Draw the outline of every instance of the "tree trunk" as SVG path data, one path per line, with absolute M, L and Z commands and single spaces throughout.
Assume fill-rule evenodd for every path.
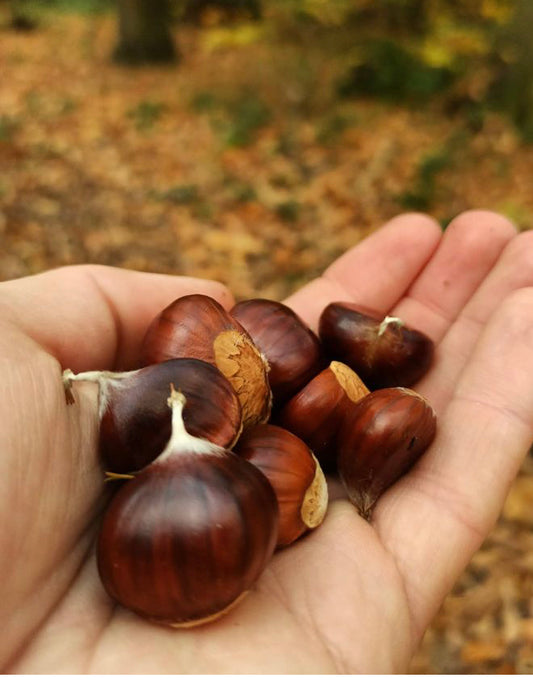
M 135 64 L 162 62 L 172 62 L 177 58 L 177 54 L 170 30 L 170 10 L 168 0 L 118 0 L 119 24 L 119 41 L 114 54 L 115 60 L 122 63 Z
M 30 31 L 37 27 L 37 22 L 34 16 L 32 16 L 30 3 L 24 0 L 9 0 L 8 4 L 11 14 L 11 25 L 15 30 L 24 31 Z

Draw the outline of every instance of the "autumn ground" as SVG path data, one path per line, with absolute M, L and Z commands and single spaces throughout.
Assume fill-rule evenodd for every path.
M 443 114 L 442 105 L 400 109 L 369 101 L 341 101 L 334 97 L 332 85 L 345 64 L 324 54 L 319 45 L 302 45 L 263 26 L 242 26 L 238 31 L 217 27 L 177 31 L 183 59 L 176 68 L 123 69 L 108 60 L 114 41 L 114 20 L 104 16 L 61 16 L 46 20 L 37 32 L 22 34 L 0 31 L 0 279 L 14 278 L 63 264 L 93 262 L 143 270 L 209 277 L 225 282 L 239 299 L 256 295 L 280 299 L 313 277 L 341 253 L 406 206 L 428 210 L 445 225 L 455 214 L 474 206 L 504 211 L 522 230 L 531 227 L 533 212 L 532 174 L 533 148 L 526 147 L 506 120 L 489 112 L 481 128 Z M 533 667 L 533 469 L 528 461 L 510 496 L 502 519 L 442 608 L 413 665 L 413 672 L 529 672 Z

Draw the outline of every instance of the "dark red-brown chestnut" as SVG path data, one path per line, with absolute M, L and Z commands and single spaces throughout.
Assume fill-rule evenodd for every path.
M 99 414 L 100 418 L 99 451 L 104 468 L 113 473 L 125 473 L 140 470 L 158 456 L 170 438 L 171 430 L 171 416 L 167 402 L 170 383 L 178 386 L 188 402 L 183 414 L 186 427 L 191 435 L 204 438 L 230 450 L 242 431 L 241 408 L 237 396 L 230 383 L 215 366 L 194 358 L 181 358 L 163 362 L 128 372 L 111 372 L 107 371 L 85 372 L 76 375 L 67 370 L 62 374 L 68 396 L 72 394 L 72 381 L 96 381 L 99 386 Z
M 169 402 L 172 407 L 172 437 L 160 456 L 119 489 L 105 512 L 97 544 L 98 571 L 107 593 L 122 606 L 150 620 L 176 627 L 189 627 L 211 621 L 225 613 L 237 603 L 255 583 L 273 554 L 278 532 L 278 508 L 275 495 L 269 482 L 258 469 L 232 452 L 186 433 L 182 420 L 183 395 L 173 390 Z
M 342 362 L 332 361 L 330 365 L 315 377 L 283 407 L 277 417 L 277 423 L 303 440 L 315 454 L 323 469 L 328 473 L 334 471 L 336 467 L 338 433 L 345 413 L 350 405 L 357 402 L 370 392 L 355 372 Z
M 270 415 L 272 396 L 268 381 L 268 364 L 247 333 L 216 300 L 206 295 L 194 294 L 178 298 L 157 315 L 150 325 L 142 342 L 141 363 L 147 365 L 178 357 L 192 357 L 214 364 L 227 378 L 236 392 L 242 407 L 242 419 L 245 428 L 253 424 L 267 421 Z
M 295 394 L 325 366 L 321 345 L 317 336 L 292 309 L 282 303 L 266 299 L 255 298 L 239 302 L 229 312 L 247 331 L 256 345 L 266 358 L 270 366 L 269 381 L 272 390 L 275 406 L 279 406 Z
M 409 470 L 432 443 L 436 432 L 436 416 L 434 410 L 422 396 L 410 389 L 395 387 L 373 391 L 347 411 L 340 433 L 338 451 L 338 472 L 350 499 L 363 517 L 368 519 L 379 496 Z
M 326 513 L 328 501 L 328 491 L 326 481 L 319 463 L 305 443 L 288 431 L 272 424 L 260 424 L 248 429 L 239 440 L 234 451 L 260 469 L 272 485 L 277 498 L 280 513 L 279 520 L 278 547 L 289 545 L 306 532 L 320 525 Z
M 371 390 L 387 387 L 401 386 L 408 387 L 417 382 L 428 370 L 432 362 L 434 351 L 434 342 L 420 331 L 410 328 L 399 318 L 388 316 L 382 316 L 356 304 L 335 302 L 328 305 L 322 313 L 319 322 L 319 336 L 330 358 L 344 362 L 354 370 Z

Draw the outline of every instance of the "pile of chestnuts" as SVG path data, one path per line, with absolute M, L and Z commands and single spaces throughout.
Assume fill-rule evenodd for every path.
M 325 473 L 339 475 L 349 498 L 363 517 L 369 519 L 378 497 L 413 466 L 435 437 L 436 414 L 424 398 L 409 388 L 429 369 L 433 356 L 433 341 L 395 317 L 383 317 L 352 303 L 331 303 L 322 312 L 317 336 L 287 305 L 264 299 L 241 301 L 228 312 L 216 300 L 204 295 L 188 295 L 175 300 L 152 321 L 143 339 L 140 368 L 125 372 L 91 371 L 75 374 L 67 369 L 62 374 L 68 404 L 74 401 L 73 381 L 97 381 L 99 389 L 99 452 L 104 472 L 117 488 L 103 516 L 97 544 L 98 571 L 107 593 L 121 605 L 150 620 L 181 628 L 206 623 L 224 614 L 251 589 L 273 555 L 320 525 L 327 511 L 328 495 Z

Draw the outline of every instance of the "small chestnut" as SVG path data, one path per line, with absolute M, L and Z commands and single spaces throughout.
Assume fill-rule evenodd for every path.
M 319 322 L 319 336 L 330 358 L 342 361 L 351 367 L 371 390 L 396 386 L 410 386 L 417 382 L 427 371 L 433 359 L 434 349 L 434 342 L 422 332 L 406 326 L 402 320 L 396 317 L 382 316 L 356 304 L 335 302 L 328 305 L 322 313 Z
M 436 416 L 434 410 L 422 396 L 410 389 L 396 387 L 378 390 L 369 394 L 350 408 L 345 415 L 340 434 L 338 452 L 338 472 L 350 499 L 363 517 L 368 519 L 379 496 L 409 470 L 432 443 L 436 432 Z
M 187 401 L 183 415 L 185 424 L 191 435 L 204 438 L 230 450 L 242 431 L 241 408 L 237 396 L 230 383 L 216 367 L 200 360 L 189 358 L 180 358 L 166 361 L 137 370 L 125 372 L 94 371 L 74 374 L 68 369 L 62 374 L 68 398 L 72 400 L 72 381 L 96 381 L 99 387 L 99 415 L 100 419 L 99 450 L 102 463 L 107 470 L 114 473 L 126 473 L 141 469 L 158 456 L 170 438 L 171 430 L 171 416 L 167 402 L 170 382 L 179 387 Z
M 148 619 L 177 627 L 188 627 L 209 622 L 224 614 L 242 598 L 259 577 L 274 552 L 278 530 L 278 506 L 272 487 L 259 469 L 230 451 L 188 434 L 183 423 L 184 395 L 172 389 L 169 404 L 172 410 L 172 435 L 163 452 L 151 463 L 119 489 L 105 512 L 97 543 L 98 570 L 104 587 L 111 597 L 124 607 Z
M 256 298 L 239 302 L 230 311 L 231 315 L 245 328 L 258 348 L 266 358 L 270 366 L 269 379 L 275 406 L 279 406 L 295 394 L 314 376 L 324 367 L 323 353 L 319 339 L 316 335 L 291 308 L 282 303 L 266 299 Z
M 345 413 L 350 405 L 357 402 L 370 392 L 354 371 L 341 362 L 333 361 L 329 366 L 316 376 L 285 405 L 277 417 L 277 423 L 303 440 L 313 452 L 326 472 L 332 472 L 336 466 L 336 453 L 338 432 Z
M 272 424 L 261 424 L 248 429 L 239 440 L 234 450 L 239 455 L 259 468 L 271 483 L 277 498 L 280 512 L 279 520 L 278 547 L 288 545 L 309 530 L 320 525 L 326 513 L 328 501 L 328 491 L 325 477 L 317 460 L 304 442 L 288 431 Z
M 268 363 L 241 325 L 213 298 L 199 293 L 178 298 L 163 310 L 151 323 L 143 340 L 141 352 L 141 363 L 145 365 L 158 363 L 172 358 L 192 357 L 214 364 L 231 383 L 241 403 L 243 424 L 245 428 L 253 424 L 267 421 L 270 415 L 272 396 L 268 381 Z

